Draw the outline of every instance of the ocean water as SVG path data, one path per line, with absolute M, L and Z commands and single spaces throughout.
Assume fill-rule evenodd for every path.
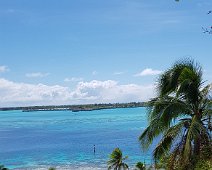
M 106 169 L 109 155 L 113 150 L 114 148 L 119 147 L 122 151 L 124 155 L 128 155 L 130 157 L 125 161 L 132 167 L 139 161 L 151 162 L 151 149 L 147 152 L 142 152 L 138 139 L 139 136 L 147 125 L 146 108 L 122 108 L 120 109 L 112 109 L 89 111 L 76 112 L 66 111 L 45 111 L 33 112 L 11 111 L 0 111 L 0 163 L 11 169 L 46 169 L 51 166 L 56 167 L 59 169 Z M 94 155 L 93 148 L 95 143 L 96 152 Z

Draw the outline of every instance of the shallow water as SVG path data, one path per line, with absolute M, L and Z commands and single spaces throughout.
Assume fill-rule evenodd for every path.
M 111 153 L 114 148 L 118 147 L 122 150 L 124 155 L 128 155 L 129 158 L 126 162 L 132 167 L 137 161 L 144 161 L 150 164 L 150 150 L 147 154 L 142 152 L 138 141 L 138 136 L 147 125 L 145 108 L 125 108 L 121 109 L 114 109 L 76 112 L 66 111 L 45 111 L 33 112 L 11 111 L 0 111 L 0 163 L 11 169 L 34 169 L 38 166 L 40 170 L 50 166 L 61 167 L 60 169 L 90 169 L 105 169 L 109 154 Z M 96 152 L 94 155 L 93 148 L 94 143 L 96 147 Z

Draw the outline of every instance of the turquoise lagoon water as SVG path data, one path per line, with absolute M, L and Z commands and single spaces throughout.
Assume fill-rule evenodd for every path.
M 114 109 L 76 112 L 66 111 L 45 111 L 33 112 L 11 111 L 0 111 L 0 163 L 12 169 L 23 169 L 37 167 L 47 167 L 51 166 L 62 167 L 76 167 L 72 169 L 79 167 L 93 167 L 105 169 L 107 165 L 108 156 L 114 148 L 119 147 L 123 152 L 123 154 L 129 156 L 127 163 L 132 166 L 138 161 L 145 161 L 150 164 L 151 150 L 145 153 L 142 152 L 138 141 L 139 135 L 147 125 L 146 114 L 146 108 L 123 108 L 121 109 Z M 96 147 L 96 152 L 94 155 L 93 148 L 94 143 Z

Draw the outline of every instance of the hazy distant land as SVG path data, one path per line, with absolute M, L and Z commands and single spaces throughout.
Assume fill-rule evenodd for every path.
M 146 106 L 146 103 L 144 102 L 132 102 L 128 103 L 117 103 L 99 104 L 92 104 L 74 105 L 59 105 L 41 106 L 36 106 L 18 107 L 4 107 L 0 108 L 0 111 L 18 110 L 21 110 L 25 112 L 36 111 L 47 111 L 64 110 L 69 110 L 74 112 L 83 111 L 89 111 L 96 110 L 107 109 L 124 108 L 129 108 L 142 107 Z

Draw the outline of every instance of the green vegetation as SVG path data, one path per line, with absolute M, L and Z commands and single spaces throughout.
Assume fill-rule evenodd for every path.
M 0 165 L 0 170 L 10 170 L 7 168 L 3 166 L 5 165 Z
M 20 110 L 28 112 L 29 111 L 46 111 L 63 110 L 69 110 L 74 112 L 83 111 L 88 111 L 104 109 L 124 108 L 126 108 L 142 107 L 146 106 L 146 104 L 145 102 L 132 102 L 128 103 L 118 103 L 100 104 L 94 104 L 76 105 L 67 105 L 43 106 L 37 106 L 19 107 L 10 107 L 0 108 L 0 111 L 16 110 Z
M 126 170 L 128 169 L 128 165 L 126 163 L 122 162 L 128 158 L 128 156 L 123 157 L 122 152 L 119 148 L 115 148 L 111 154 L 110 155 L 110 160 L 108 162 L 108 170 L 114 169 L 115 170 L 122 170 L 120 169 Z
M 135 170 L 145 170 L 146 169 L 145 164 L 141 162 L 137 162 L 136 167 L 135 165 Z
M 192 60 L 186 60 L 177 62 L 176 64 L 161 75 L 158 82 L 158 96 L 149 102 L 149 114 L 148 112 L 149 125 L 139 137 L 143 149 L 147 149 L 155 138 L 158 136 L 162 136 L 162 138 L 153 152 L 153 157 L 156 164 L 161 163 L 161 161 L 166 169 L 194 169 L 203 164 L 201 163 L 207 161 L 210 167 L 211 165 L 211 157 L 212 149 L 210 133 L 212 129 L 211 124 L 212 106 L 212 102 L 209 95 L 212 87 L 211 84 L 203 86 L 204 83 L 202 79 L 202 70 L 200 66 L 192 61 Z
M 57 170 L 55 169 L 57 168 L 51 167 L 47 170 Z

